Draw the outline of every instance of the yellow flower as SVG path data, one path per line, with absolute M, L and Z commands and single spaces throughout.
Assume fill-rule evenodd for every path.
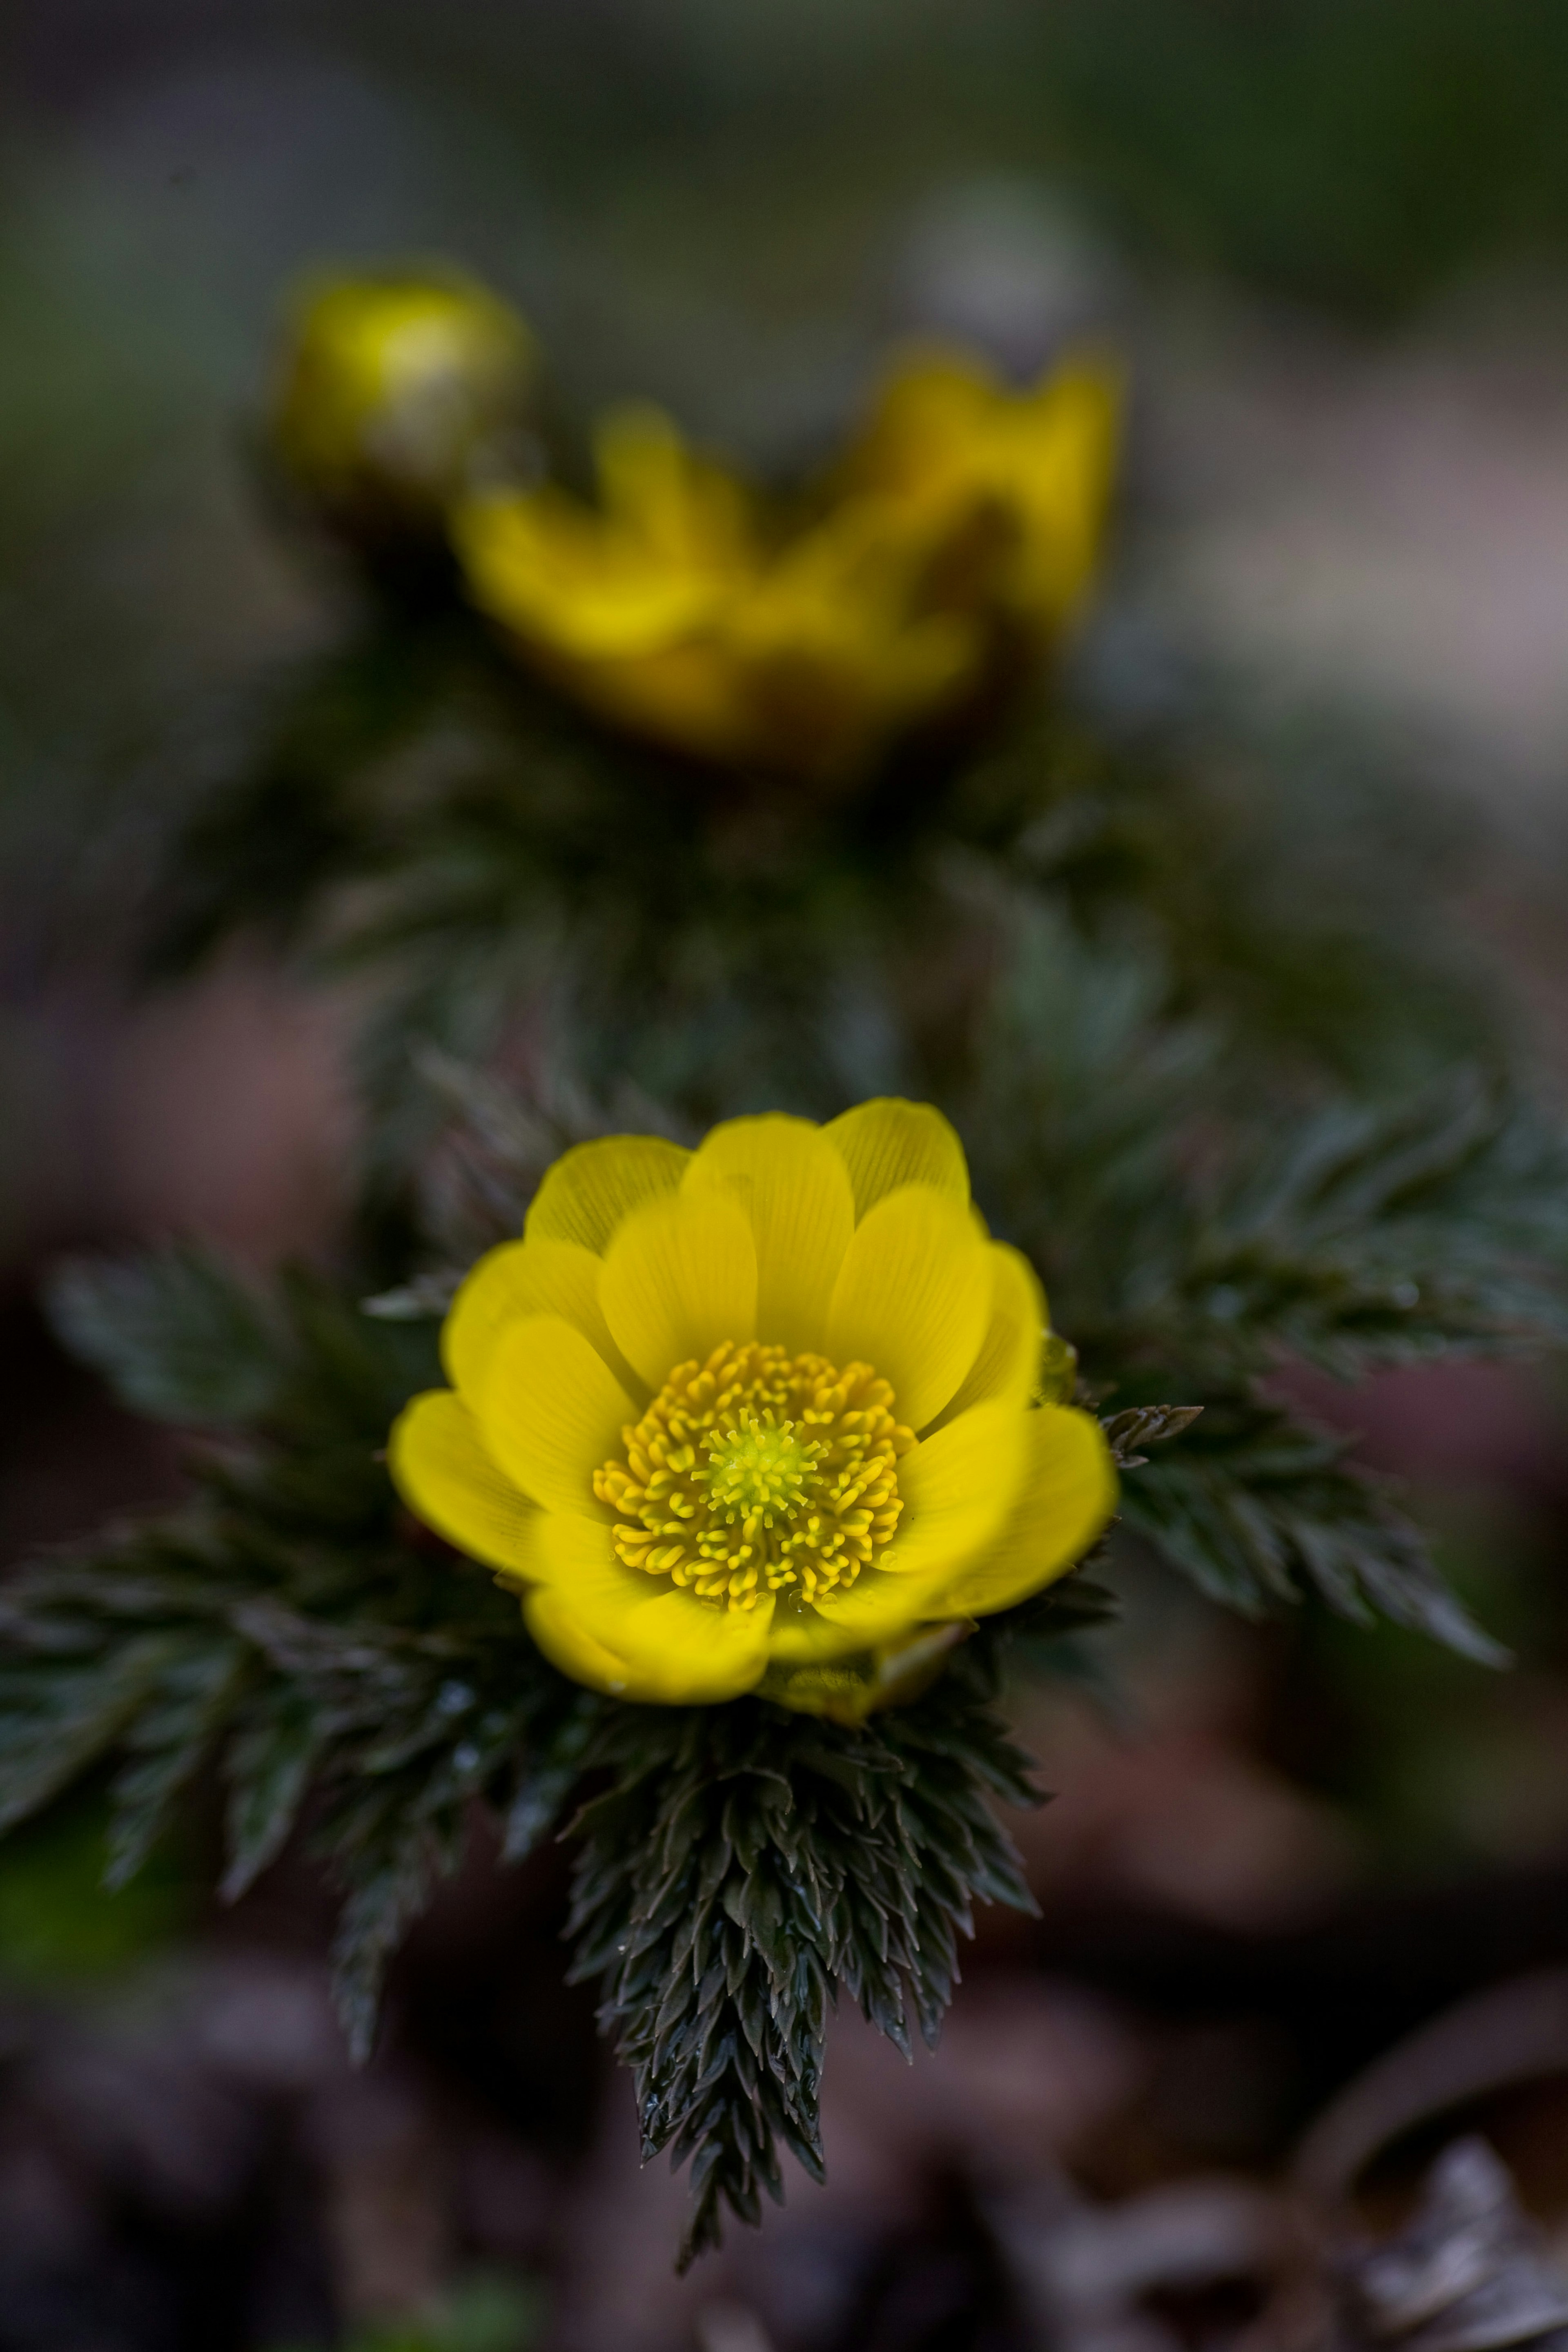
M 533 374 L 532 341 L 518 315 L 481 287 L 460 277 L 390 276 L 320 281 L 300 303 L 284 358 L 273 415 L 274 442 L 287 468 L 331 515 L 348 525 L 387 528 L 411 521 L 438 525 L 447 505 L 505 462 L 519 431 Z
M 576 1146 L 547 1172 L 520 1240 L 482 1258 L 458 1293 L 442 1337 L 450 1388 L 414 1399 L 390 1442 L 394 1480 L 418 1517 L 521 1590 L 531 1633 L 562 1671 L 594 1687 L 647 1703 L 717 1703 L 749 1690 L 851 1721 L 919 1686 L 973 1619 L 1018 1601 L 1073 1566 L 1106 1526 L 1116 1486 L 1105 1439 L 1091 1415 L 1037 1399 L 1047 1314 L 1036 1276 L 1018 1252 L 991 1241 L 972 1205 L 962 1145 L 932 1108 L 883 1099 L 820 1127 L 779 1114 L 723 1123 L 693 1153 L 652 1137 L 619 1137 Z
M 475 602 L 502 624 L 534 666 L 612 723 L 710 761 L 830 781 L 862 768 L 893 732 L 952 698 L 974 673 L 980 648 L 972 627 L 946 616 L 910 610 L 919 553 L 878 527 L 870 500 L 769 546 L 763 518 L 738 482 L 690 454 L 658 412 L 640 409 L 611 416 L 596 438 L 600 503 L 592 509 L 552 488 L 476 497 L 453 517 L 453 538 Z
M 704 759 L 831 783 L 864 772 L 896 736 L 965 704 L 994 673 L 1002 634 L 1037 648 L 1055 635 L 1085 590 L 1098 548 L 1112 467 L 1116 400 L 1110 376 L 1089 367 L 1063 371 L 1026 395 L 1008 394 L 961 362 L 925 362 L 896 377 L 813 518 L 791 530 L 771 520 L 733 478 L 692 456 L 657 411 L 630 411 L 608 421 L 598 439 L 599 503 L 592 508 L 552 487 L 478 496 L 458 507 L 451 530 L 474 602 L 503 625 L 532 665 L 610 722 Z

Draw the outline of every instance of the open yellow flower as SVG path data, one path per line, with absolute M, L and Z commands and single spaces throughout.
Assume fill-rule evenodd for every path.
M 658 413 L 643 409 L 609 418 L 597 441 L 599 502 L 592 508 L 552 487 L 477 495 L 454 512 L 451 532 L 473 601 L 500 624 L 533 666 L 612 723 L 703 759 L 832 783 L 867 770 L 893 738 L 962 706 L 994 674 L 1001 635 L 1038 649 L 1058 633 L 1086 589 L 1101 535 L 1115 442 L 1116 388 L 1104 370 L 1066 368 L 1027 394 L 1008 394 L 966 362 L 920 362 L 893 378 L 858 443 L 805 522 L 786 530 L 721 469 L 694 457 Z
M 786 1705 L 850 1719 L 908 1692 L 973 1619 L 1016 1603 L 1077 1563 L 1110 1519 L 1116 1484 L 1104 1436 L 1091 1415 L 1037 1399 L 1047 1314 L 1036 1276 L 1019 1253 L 990 1240 L 972 1206 L 962 1145 L 931 1108 L 882 1099 L 821 1127 L 779 1114 L 723 1123 L 693 1153 L 652 1137 L 619 1137 L 577 1146 L 552 1166 L 529 1212 L 523 1238 L 481 1259 L 457 1295 L 442 1339 L 451 1388 L 416 1397 L 394 1429 L 390 1462 L 399 1491 L 419 1518 L 521 1590 L 530 1631 L 562 1670 L 591 1686 L 644 1702 L 709 1703 L 758 1689 Z
M 384 530 L 414 521 L 437 528 L 447 507 L 489 472 L 503 470 L 523 418 L 534 375 L 533 342 L 519 315 L 482 287 L 460 276 L 405 273 L 321 279 L 305 290 L 293 320 L 275 401 L 272 435 L 285 467 L 330 515 L 346 525 Z
M 593 511 L 552 488 L 472 499 L 455 517 L 452 534 L 475 602 L 501 623 L 534 667 L 607 720 L 674 749 L 721 763 L 832 782 L 865 767 L 893 733 L 953 700 L 977 672 L 980 644 L 972 626 L 942 614 L 910 611 L 918 551 L 873 528 L 868 501 L 845 515 L 832 515 L 767 556 L 738 528 L 745 509 L 739 488 L 682 450 L 666 426 L 663 449 L 675 474 L 679 506 L 657 536 L 621 489 Z

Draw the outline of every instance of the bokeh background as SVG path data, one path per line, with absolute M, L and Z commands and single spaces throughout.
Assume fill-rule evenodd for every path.
M 260 1265 L 331 1244 L 353 1144 L 341 1006 L 244 942 L 195 983 L 148 995 L 126 977 L 135 896 L 166 826 L 223 760 L 256 683 L 335 635 L 345 587 L 268 511 L 254 448 L 284 288 L 310 263 L 447 255 L 489 278 L 541 331 L 568 404 L 648 394 L 752 467 L 796 464 L 827 444 L 894 341 L 918 328 L 965 334 L 1022 370 L 1085 330 L 1121 341 L 1135 385 L 1123 525 L 1104 602 L 1078 651 L 1157 705 L 1173 675 L 1198 672 L 1236 724 L 1288 749 L 1327 730 L 1419 792 L 1469 865 L 1457 904 L 1554 1075 L 1568 1066 L 1568 14 L 1540 0 L 7 0 L 0 26 L 0 1538 L 7 1558 L 178 1491 L 176 1454 L 56 1353 L 33 1303 L 38 1272 L 64 1249 L 195 1231 Z M 499 1880 L 483 1853 L 413 1939 L 376 2066 L 351 2078 L 323 2003 L 327 1896 L 295 1857 L 228 1916 L 201 1900 L 201 1824 L 124 1895 L 98 1894 L 100 1820 L 79 1801 L 0 1853 L 0 2352 L 153 2352 L 353 2343 L 859 2350 L 1087 2342 L 1098 2320 L 1039 2317 L 997 2215 L 1131 2200 L 1200 2176 L 1267 2182 L 1323 2099 L 1401 2032 L 1472 1988 L 1568 1953 L 1568 1386 L 1550 1369 L 1402 1376 L 1315 1404 L 1415 1490 L 1450 1573 L 1522 1664 L 1494 1678 L 1394 1631 L 1354 1633 L 1315 1612 L 1254 1631 L 1151 1579 L 1108 1643 L 1122 1711 L 1057 1687 L 1018 1700 L 1058 1801 L 1021 1827 L 1042 1919 L 985 1923 L 943 2053 L 913 2071 L 847 2025 L 830 2052 L 827 2191 L 795 2188 L 788 2214 L 687 2283 L 668 2274 L 682 2189 L 637 2168 L 629 2094 L 594 2042 L 591 2000 L 561 1990 L 562 1860 Z M 1538 2211 L 1568 2228 L 1563 2105 L 1550 2086 L 1486 2110 Z M 1233 2340 L 1254 2307 L 1205 2291 L 1141 2309 L 1133 2349 Z

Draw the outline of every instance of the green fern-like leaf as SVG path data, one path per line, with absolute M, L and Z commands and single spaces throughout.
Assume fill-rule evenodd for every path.
M 763 2192 L 782 2198 L 781 2148 L 822 2179 L 819 2109 L 823 2032 L 840 1989 L 907 2054 L 915 2033 L 934 2043 L 957 1971 L 957 1939 L 970 1933 L 975 1899 L 1033 1909 L 1014 1854 L 989 1810 L 989 1799 L 1037 1802 L 1024 1757 L 994 1711 L 990 1644 L 978 1645 L 921 1701 L 852 1731 L 748 1700 L 712 1709 L 620 1709 L 607 1722 L 591 1759 L 609 1770 L 614 1785 L 584 1811 L 572 1921 L 577 1976 L 605 1978 L 604 2021 L 634 2074 L 646 2158 L 668 2147 L 678 2163 L 690 2157 L 693 2210 L 683 2260 L 719 2242 L 724 2208 L 755 2223 Z
M 192 1426 L 245 1424 L 264 1413 L 279 1391 L 284 1371 L 283 1334 L 267 1302 L 232 1269 L 207 1251 L 176 1245 L 132 1260 L 75 1258 L 57 1268 L 45 1298 L 55 1329 L 70 1350 L 100 1372 L 132 1411 Z

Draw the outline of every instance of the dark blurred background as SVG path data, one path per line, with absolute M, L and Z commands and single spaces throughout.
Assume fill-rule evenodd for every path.
M 1552 1067 L 1568 1050 L 1562 902 L 1568 805 L 1568 15 L 1552 0 L 744 0 L 204 5 L 196 0 L 7 0 L 0 33 L 0 1533 L 8 1556 L 178 1491 L 177 1459 L 54 1351 L 31 1303 L 38 1269 L 64 1247 L 198 1231 L 260 1265 L 331 1242 L 353 1139 L 338 1005 L 243 946 L 178 993 L 129 988 L 125 914 L 156 830 L 198 782 L 236 697 L 339 627 L 342 589 L 268 520 L 253 455 L 282 290 L 307 264 L 447 255 L 492 280 L 540 330 L 567 402 L 647 394 L 750 464 L 784 466 L 824 446 L 897 335 L 935 325 L 1027 364 L 1086 324 L 1122 339 L 1136 379 L 1126 519 L 1095 646 L 1147 647 L 1205 665 L 1248 709 L 1332 712 L 1483 817 L 1493 849 L 1469 909 Z M 1505 1681 L 1391 1630 L 1361 1635 L 1316 1615 L 1248 1631 L 1151 1580 L 1110 1644 L 1128 1707 L 1121 1724 L 1058 1688 L 1018 1698 L 1059 1801 L 1022 1829 L 1044 1918 L 986 1925 L 942 2054 L 913 2074 L 851 2027 L 831 2051 L 828 2191 L 795 2188 L 787 2216 L 679 2288 L 668 2277 L 681 2189 L 637 2170 L 629 2092 L 594 2044 L 590 2000 L 562 1991 L 560 1857 L 500 1881 L 482 1854 L 411 1945 L 378 2065 L 351 2080 L 322 2003 L 326 1897 L 293 1857 L 234 1916 L 214 1918 L 199 1896 L 205 1824 L 122 1896 L 99 1895 L 96 1811 L 76 1802 L 0 1855 L 0 2352 L 125 2352 L 356 2342 L 661 2347 L 935 2347 L 1078 2340 L 1031 2305 L 996 2200 L 1126 2200 L 1202 2173 L 1267 2181 L 1321 2102 L 1397 2034 L 1479 1984 L 1568 1954 L 1568 1395 L 1556 1373 L 1474 1370 L 1316 1400 L 1416 1490 L 1456 1581 L 1522 1662 Z M 1549 2089 L 1487 2114 L 1541 2214 L 1568 2229 L 1562 2108 Z M 1231 2342 L 1248 2307 L 1145 2309 L 1136 2344 Z

